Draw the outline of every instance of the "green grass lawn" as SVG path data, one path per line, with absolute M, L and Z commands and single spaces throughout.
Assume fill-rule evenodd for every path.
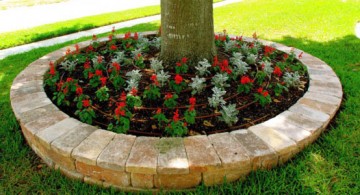
M 343 85 L 345 97 L 340 111 L 336 118 L 318 140 L 286 164 L 268 171 L 259 171 L 251 173 L 245 180 L 213 187 L 200 186 L 192 193 L 197 194 L 261 194 L 359 194 L 360 190 L 360 64 L 360 40 L 354 36 L 354 25 L 359 18 L 360 8 L 360 2 L 356 0 L 341 1 L 337 0 L 320 0 L 316 1 L 306 0 L 293 0 L 289 1 L 277 0 L 247 0 L 243 2 L 216 9 L 214 14 L 216 31 L 227 29 L 228 33 L 249 36 L 256 31 L 260 38 L 274 41 L 299 48 L 325 61 L 333 68 L 340 78 Z M 29 63 L 50 52 L 81 40 L 77 40 L 50 47 L 37 49 L 26 53 L 8 57 L 0 61 L 0 186 L 0 194 L 116 194 L 115 189 L 105 189 L 69 179 L 43 165 L 25 142 L 18 124 L 12 112 L 9 99 L 9 92 L 12 81 L 20 71 L 24 69 Z M 119 32 L 153 30 L 158 29 L 159 21 L 119 30 Z

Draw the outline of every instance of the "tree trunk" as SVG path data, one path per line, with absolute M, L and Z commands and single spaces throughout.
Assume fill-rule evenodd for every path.
M 200 60 L 206 59 L 211 60 L 215 53 L 213 18 L 213 9 L 212 0 L 161 0 L 161 51 L 160 58 L 167 63 L 173 63 L 180 60 L 182 57 L 186 57 L 192 63 L 196 63 Z

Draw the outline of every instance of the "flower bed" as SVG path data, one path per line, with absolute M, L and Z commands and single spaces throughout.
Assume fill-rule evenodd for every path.
M 185 56 L 172 64 L 163 64 L 159 57 L 161 41 L 159 37 L 153 36 L 143 36 L 136 33 L 127 33 L 122 39 L 115 39 L 114 31 L 109 36 L 107 42 L 98 42 L 95 34 L 90 45 L 82 49 L 76 46 L 74 51 L 67 50 L 64 60 L 55 64 L 50 61 L 50 68 L 45 81 L 47 94 L 61 109 L 71 116 L 79 118 L 83 122 L 96 125 L 118 133 L 128 133 L 137 135 L 158 136 L 178 136 L 208 134 L 224 132 L 247 127 L 259 123 L 275 116 L 294 104 L 304 93 L 308 80 L 306 73 L 306 67 L 297 60 L 294 52 L 287 53 L 281 52 L 269 45 L 262 45 L 256 38 L 249 42 L 243 41 L 241 37 L 231 38 L 224 33 L 215 35 L 217 54 L 212 61 L 204 60 L 197 62 L 191 62 Z

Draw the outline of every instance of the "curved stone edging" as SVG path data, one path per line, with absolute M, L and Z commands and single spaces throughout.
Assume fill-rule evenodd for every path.
M 137 190 L 148 189 L 157 190 L 161 188 L 170 189 L 182 189 L 195 187 L 202 182 L 206 185 L 212 185 L 222 183 L 225 176 L 228 181 L 234 181 L 246 175 L 252 170 L 263 168 L 269 168 L 285 162 L 317 138 L 329 123 L 339 108 L 342 100 L 342 86 L 334 71 L 324 62 L 304 52 L 300 61 L 308 67 L 310 82 L 308 90 L 298 102 L 286 111 L 267 121 L 249 128 L 219 134 L 191 136 L 184 138 L 165 138 L 147 137 L 118 134 L 88 125 L 70 117 L 58 109 L 47 97 L 43 88 L 43 76 L 48 69 L 49 61 L 57 61 L 64 56 L 67 47 L 51 53 L 33 62 L 17 76 L 12 85 L 10 95 L 12 108 L 30 147 L 51 167 L 58 169 L 64 174 L 70 177 L 105 186 L 113 186 L 123 190 Z M 292 48 L 272 42 L 262 41 L 265 45 L 274 44 L 278 50 L 289 53 Z M 90 40 L 77 44 L 82 48 L 90 44 Z M 303 51 L 295 49 L 297 55 Z M 155 32 L 146 32 L 147 36 Z M 247 42 L 252 38 L 245 38 Z

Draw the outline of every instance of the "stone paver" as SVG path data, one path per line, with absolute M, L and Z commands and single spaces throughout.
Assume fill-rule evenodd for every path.
M 233 134 L 237 139 L 245 148 L 247 150 L 251 160 L 252 160 L 252 164 L 253 170 L 255 170 L 261 168 L 270 168 L 278 164 L 278 157 L 275 151 L 270 147 L 261 139 L 250 131 L 244 129 L 242 130 L 232 131 L 231 134 Z
M 102 152 L 98 158 L 97 161 L 97 165 L 104 168 L 120 171 L 125 171 L 126 166 L 126 162 L 130 154 L 131 148 L 132 148 L 136 138 L 136 136 L 120 134 L 116 134 L 114 138 L 109 144 Z
M 193 172 L 195 173 L 185 174 L 167 174 L 163 175 L 161 174 L 155 175 L 154 181 L 155 183 L 154 184 L 156 188 L 175 189 L 182 189 L 191 188 L 196 186 L 200 184 L 202 179 L 201 174 L 200 172 Z
M 157 146 L 159 150 L 158 162 L 157 171 L 160 174 L 188 174 L 189 172 L 189 165 L 186 152 L 185 149 L 182 138 L 161 138 Z
M 159 150 L 157 149 L 157 145 L 159 141 L 159 138 L 151 137 L 137 137 L 133 146 L 129 157 L 126 163 L 126 170 L 127 172 L 143 174 L 156 174 L 157 172 L 157 161 L 159 153 Z
M 154 175 L 150 174 L 132 173 L 131 174 L 131 183 L 133 187 L 135 187 L 145 189 L 149 189 L 154 187 Z
M 330 115 L 331 118 L 335 115 L 336 111 L 338 108 L 338 106 L 321 102 L 314 100 L 305 98 L 301 98 L 298 102 L 301 104 L 305 105 L 311 108 L 318 110 L 327 114 Z
M 53 104 L 48 104 L 48 105 L 25 112 L 21 113 L 17 113 L 14 111 L 16 116 L 17 116 L 17 114 L 20 119 L 20 123 L 25 124 L 35 120 L 44 117 L 42 116 L 50 115 L 55 112 L 60 110 Z
M 199 136 L 193 136 L 184 138 L 184 143 L 188 157 L 190 172 L 204 172 L 221 166 L 221 162 L 215 150 L 212 146 L 207 136 L 201 136 L 203 135 Z
M 289 111 L 296 113 L 301 114 L 301 115 L 311 119 L 323 122 L 329 122 L 330 118 L 330 116 L 325 113 L 322 112 L 314 109 L 302 104 L 296 104 L 289 108 Z
M 43 83 L 43 81 L 41 80 L 35 80 L 26 82 L 19 83 L 15 83 L 17 84 L 12 85 L 10 93 L 10 98 L 12 99 L 16 97 L 21 96 L 27 95 L 32 93 L 43 92 L 44 92 Z
M 46 128 L 47 128 L 65 119 L 66 118 L 68 118 L 68 116 L 62 112 L 58 111 L 57 112 L 53 112 L 51 115 L 47 115 L 30 122 L 24 125 L 25 130 L 33 135 L 34 135 L 39 132 Z

